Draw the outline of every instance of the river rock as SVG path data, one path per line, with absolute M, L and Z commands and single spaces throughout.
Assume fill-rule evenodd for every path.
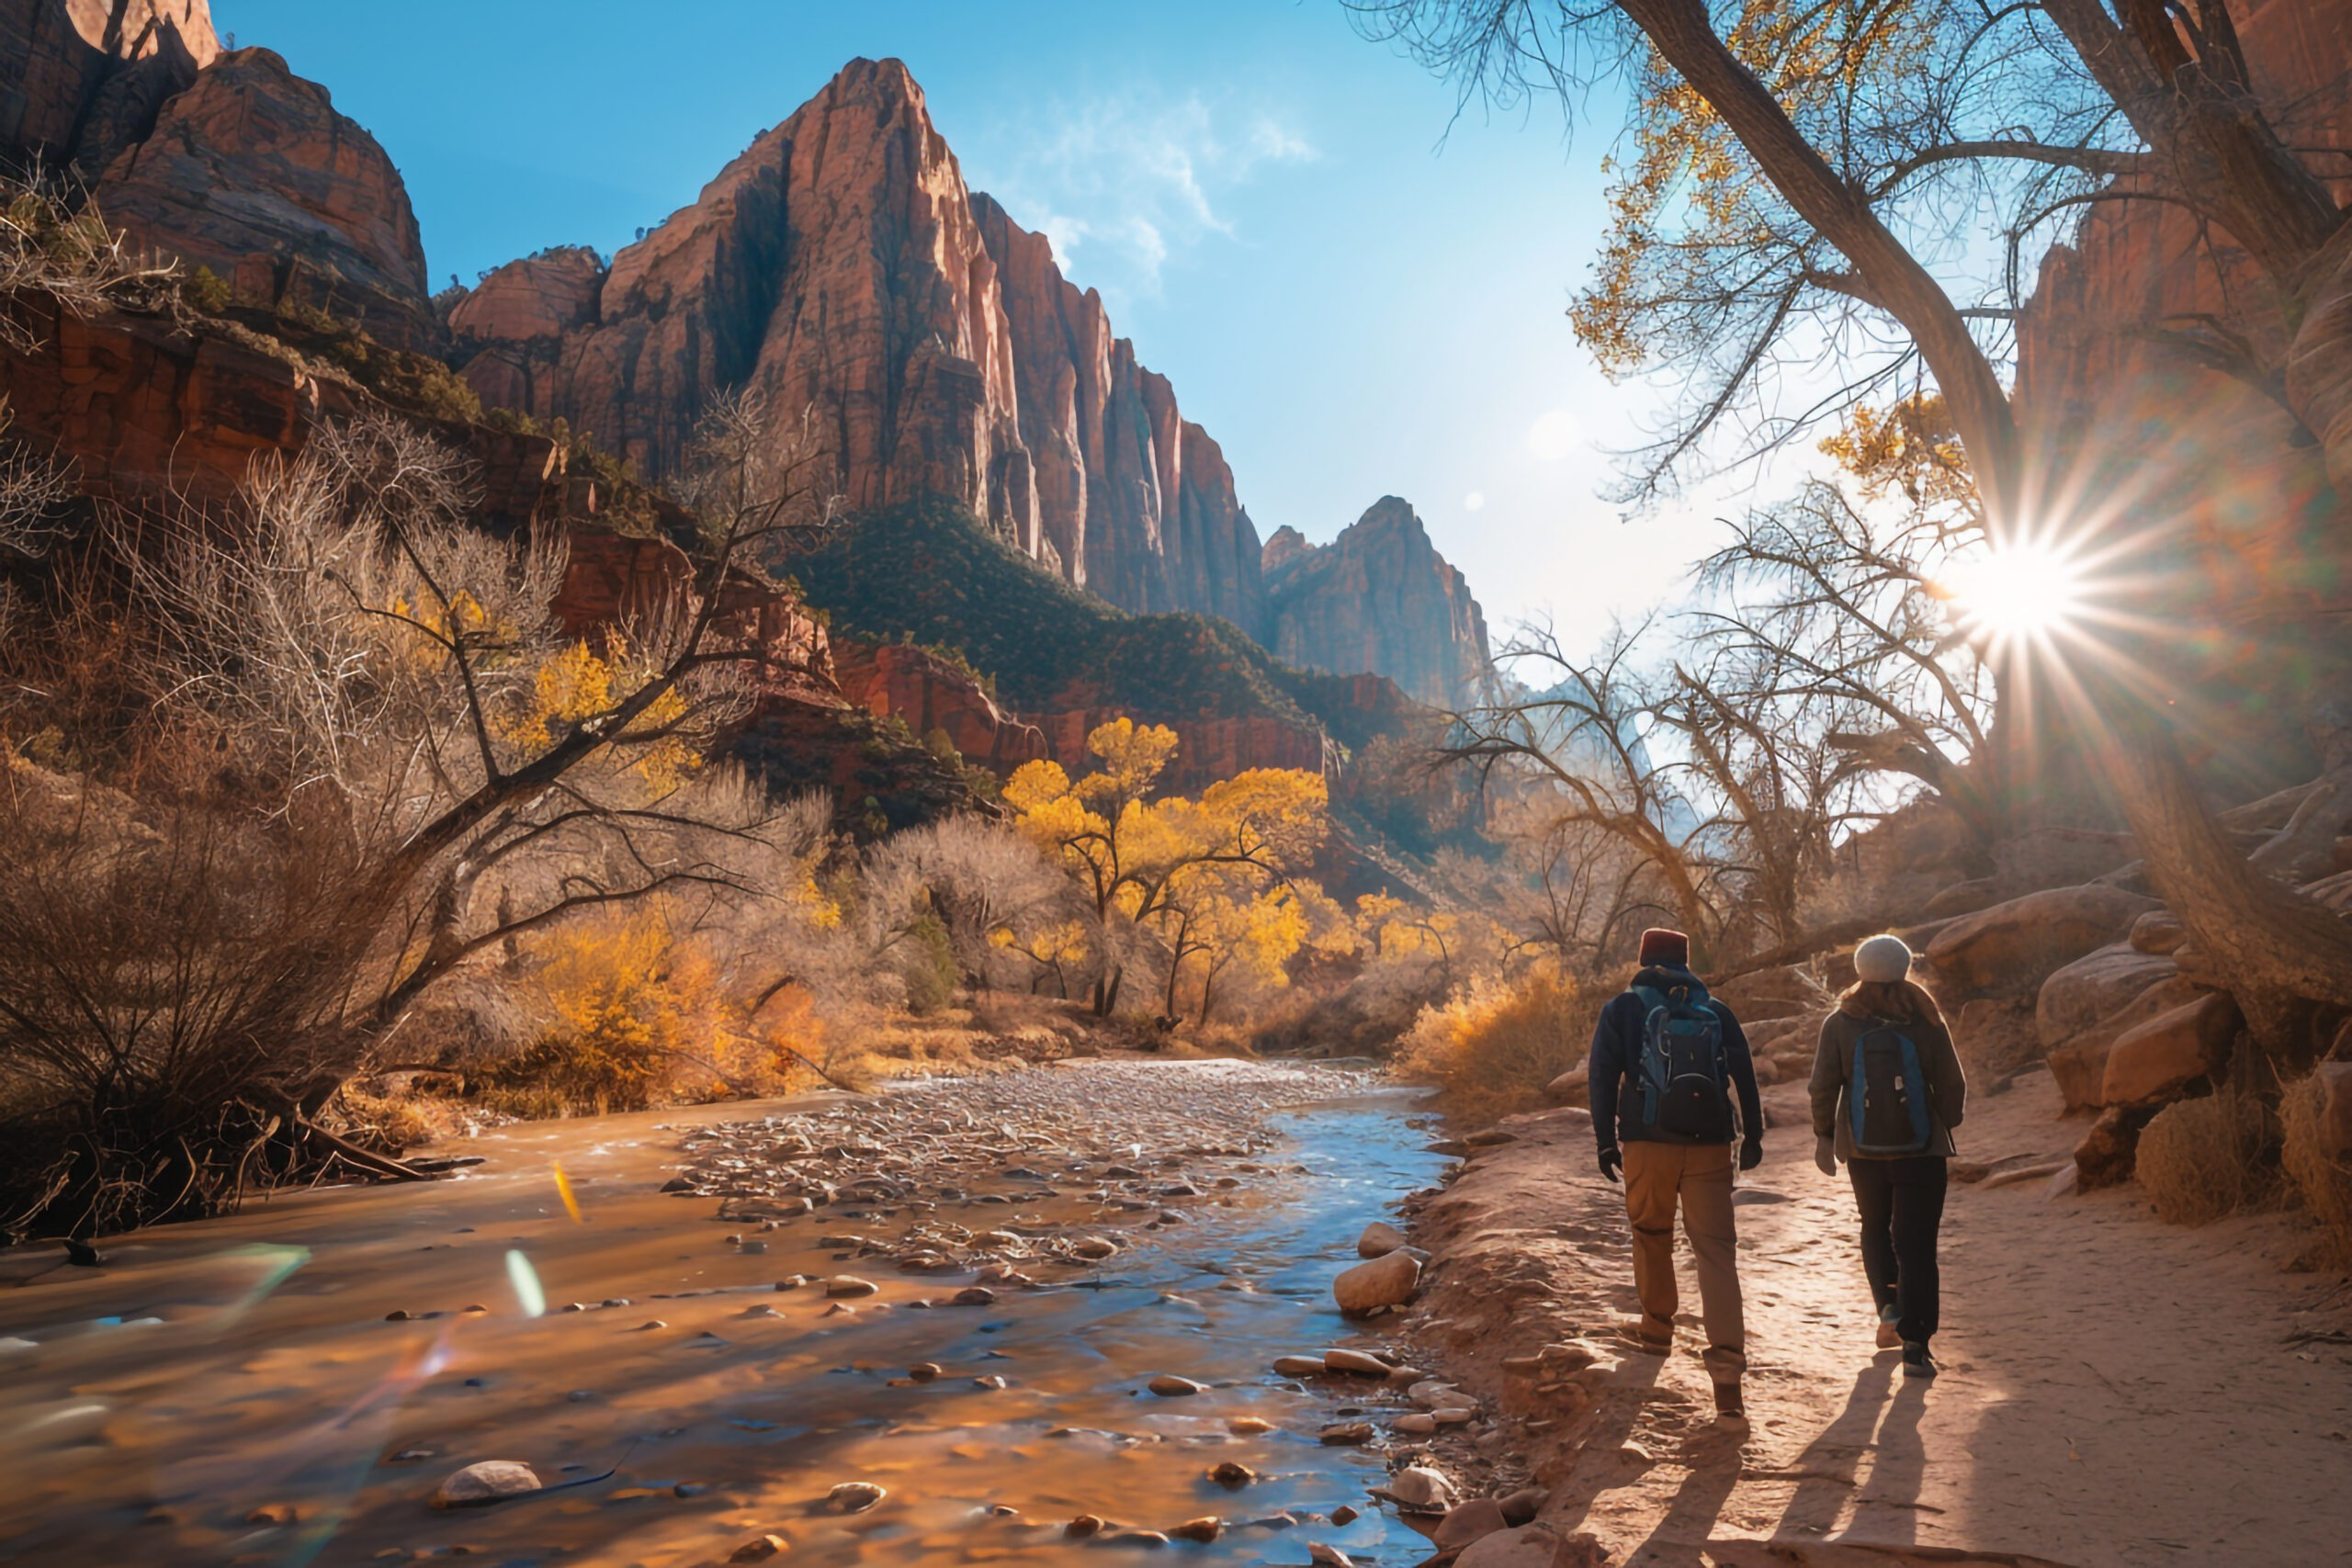
M 1343 1348 L 1328 1348 L 1321 1359 L 1320 1369 L 1335 1372 L 1386 1377 L 1392 1370 L 1388 1362 L 1368 1353 Z
M 824 1282 L 825 1293 L 828 1297 L 844 1299 L 869 1297 L 878 1293 L 879 1287 L 872 1281 L 854 1276 L 841 1275 L 829 1278 Z
M 1541 1511 L 1549 1499 L 1549 1490 L 1540 1487 L 1527 1487 L 1508 1495 L 1498 1500 L 1505 1520 L 1512 1527 L 1522 1526 L 1532 1521 Z
M 887 1488 L 872 1483 L 854 1482 L 836 1484 L 828 1495 L 825 1505 L 830 1511 L 844 1514 L 854 1514 L 871 1510 L 888 1495 Z
M 1222 1533 L 1223 1520 L 1216 1517 L 1204 1516 L 1187 1520 L 1170 1528 L 1166 1533 L 1172 1539 L 1205 1543 L 1215 1542 Z
M 1081 1238 L 1071 1244 L 1070 1250 L 1075 1257 L 1089 1260 L 1103 1260 L 1115 1256 L 1120 1249 L 1116 1243 L 1106 1238 L 1097 1236 Z
M 1502 1507 L 1496 1499 L 1481 1496 L 1464 1504 L 1448 1512 L 1430 1539 L 1439 1551 L 1458 1550 L 1479 1539 L 1509 1528 Z
M 1219 1462 L 1207 1472 L 1208 1478 L 1218 1485 L 1236 1490 L 1245 1487 L 1257 1479 L 1256 1472 L 1247 1466 L 1232 1461 Z
M 1331 1510 L 1330 1521 L 1335 1527 L 1343 1528 L 1352 1523 L 1361 1516 L 1361 1512 L 1351 1505 L 1342 1505 Z
M 1063 1534 L 1072 1539 L 1087 1539 L 1097 1535 L 1104 1529 L 1104 1521 L 1097 1516 L 1080 1515 L 1070 1519 L 1063 1528 Z
M 942 1375 L 943 1370 L 939 1363 L 924 1362 L 912 1365 L 909 1371 L 909 1378 L 915 1382 L 928 1382 L 935 1380 Z
M 1452 1482 L 1440 1472 L 1424 1466 L 1412 1466 L 1397 1471 L 1381 1486 L 1371 1488 L 1372 1495 L 1391 1501 L 1408 1513 L 1442 1513 L 1455 1507 L 1458 1498 Z
M 1110 1547 L 1145 1548 L 1148 1549 L 1164 1547 L 1170 1544 L 1170 1537 L 1162 1532 L 1142 1529 L 1128 1529 L 1114 1531 L 1100 1538 L 1103 1545 Z
M 1277 1357 L 1272 1363 L 1272 1370 L 1278 1375 L 1290 1378 L 1304 1378 L 1320 1375 L 1328 1370 L 1325 1359 L 1321 1358 L 1294 1355 Z
M 960 1290 L 951 1300 L 951 1304 L 961 1306 L 978 1306 L 991 1304 L 998 1299 L 994 1292 L 983 1286 L 971 1286 Z
M 754 1562 L 775 1557 L 788 1549 L 789 1543 L 775 1534 L 763 1534 L 741 1543 L 730 1552 L 728 1560 L 731 1562 Z
M 1326 1542 L 1316 1541 L 1309 1543 L 1308 1552 L 1312 1568 L 1356 1568 L 1353 1560 L 1342 1551 Z
M 1374 1435 L 1374 1429 L 1369 1422 L 1352 1421 L 1326 1427 L 1320 1433 L 1320 1442 L 1329 1446 L 1357 1446 L 1370 1441 Z
M 529 1466 L 518 1461 L 485 1461 L 462 1468 L 444 1479 L 431 1498 L 433 1506 L 443 1509 L 489 1505 L 542 1488 L 542 1483 Z
M 1436 1432 L 1438 1424 L 1434 1416 L 1425 1412 L 1408 1412 L 1396 1417 L 1392 1422 L 1392 1430 L 1408 1436 L 1427 1436 Z
M 1339 1275 L 1333 1282 L 1333 1293 L 1342 1314 L 1360 1315 L 1409 1302 L 1418 1287 L 1421 1271 L 1421 1262 L 1401 1250 L 1351 1267 Z
M 1207 1392 L 1207 1385 L 1172 1374 L 1161 1374 L 1151 1379 L 1147 1386 L 1149 1392 L 1160 1397 L 1189 1397 Z
M 1237 1436 L 1248 1436 L 1267 1434 L 1276 1429 L 1273 1423 L 1261 1417 L 1252 1416 L 1238 1416 L 1228 1420 L 1226 1427 L 1228 1432 Z
M 1369 1259 L 1382 1257 L 1406 1245 L 1408 1239 L 1400 1230 L 1384 1222 L 1375 1221 L 1368 1224 L 1359 1237 L 1357 1247 L 1360 1258 Z

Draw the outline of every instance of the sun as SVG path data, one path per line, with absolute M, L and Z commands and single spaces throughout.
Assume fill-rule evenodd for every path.
M 2080 565 L 2067 555 L 2042 543 L 2020 542 L 1994 549 L 1954 567 L 1946 576 L 1946 590 L 1964 627 L 1998 642 L 2045 638 L 2073 623 L 2084 611 L 2084 582 Z

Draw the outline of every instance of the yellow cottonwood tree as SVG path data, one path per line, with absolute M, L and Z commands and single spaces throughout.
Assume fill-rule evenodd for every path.
M 1196 800 L 1172 795 L 1152 798 L 1154 786 L 1179 747 L 1173 730 L 1121 717 L 1090 732 L 1086 748 L 1102 765 L 1073 781 L 1059 764 L 1046 760 L 1023 764 L 1006 784 L 1004 795 L 1023 832 L 1057 855 L 1085 891 L 1099 924 L 1153 925 L 1166 934 L 1187 924 L 1185 910 L 1196 908 L 1203 930 L 1229 921 L 1204 914 L 1213 897 L 1254 898 L 1288 881 L 1323 837 L 1328 793 L 1321 775 L 1299 770 L 1257 769 L 1209 785 Z M 1106 1016 L 1115 1005 L 1123 973 L 1113 943 L 1105 943 L 1108 963 L 1095 987 L 1094 1011 Z M 1174 967 L 1200 947 L 1180 947 Z

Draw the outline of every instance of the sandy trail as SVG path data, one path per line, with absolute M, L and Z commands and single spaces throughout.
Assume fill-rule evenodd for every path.
M 1943 1376 L 1929 1384 L 1901 1378 L 1895 1353 L 1875 1351 L 1846 1184 L 1814 1168 L 1798 1091 L 1781 1090 L 1766 1161 L 1740 1194 L 1740 1244 L 1752 1365 L 1747 1429 L 1714 1422 L 1692 1325 L 1668 1362 L 1633 1357 L 1607 1377 L 1590 1410 L 1571 1416 L 1500 1361 L 1634 1313 L 1621 1194 L 1594 1172 L 1589 1119 L 1565 1111 L 1505 1122 L 1520 1141 L 1484 1153 L 1422 1212 L 1417 1235 L 1441 1260 L 1417 1316 L 1448 1369 L 1521 1421 L 1538 1477 L 1557 1488 L 1544 1525 L 1556 1533 L 1591 1532 L 1619 1563 L 1677 1563 L 1969 1562 L 2113 1565 L 2352 1563 L 2352 1295 L 2341 1277 L 2284 1272 L 2300 1242 L 2290 1216 L 2255 1213 L 2194 1232 L 2158 1224 L 2137 1189 L 2051 1199 L 2041 1179 L 1988 1190 L 1954 1185 L 1944 1228 Z M 1961 1142 L 1966 1158 L 2063 1155 L 2081 1128 L 2061 1120 L 2046 1073 L 1973 1107 Z M 1683 1253 L 1683 1302 L 1695 1309 L 1695 1283 Z

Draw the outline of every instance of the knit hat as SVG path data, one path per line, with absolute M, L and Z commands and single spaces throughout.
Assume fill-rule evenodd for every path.
M 1912 952 L 1902 940 L 1892 934 L 1881 934 L 1863 941 L 1854 953 L 1854 965 L 1859 979 L 1865 982 L 1886 984 L 1899 983 L 1906 978 L 1913 956 Z
M 1640 942 L 1638 962 L 1645 966 L 1688 967 L 1690 950 L 1689 939 L 1684 933 L 1667 928 L 1651 928 L 1644 931 Z

